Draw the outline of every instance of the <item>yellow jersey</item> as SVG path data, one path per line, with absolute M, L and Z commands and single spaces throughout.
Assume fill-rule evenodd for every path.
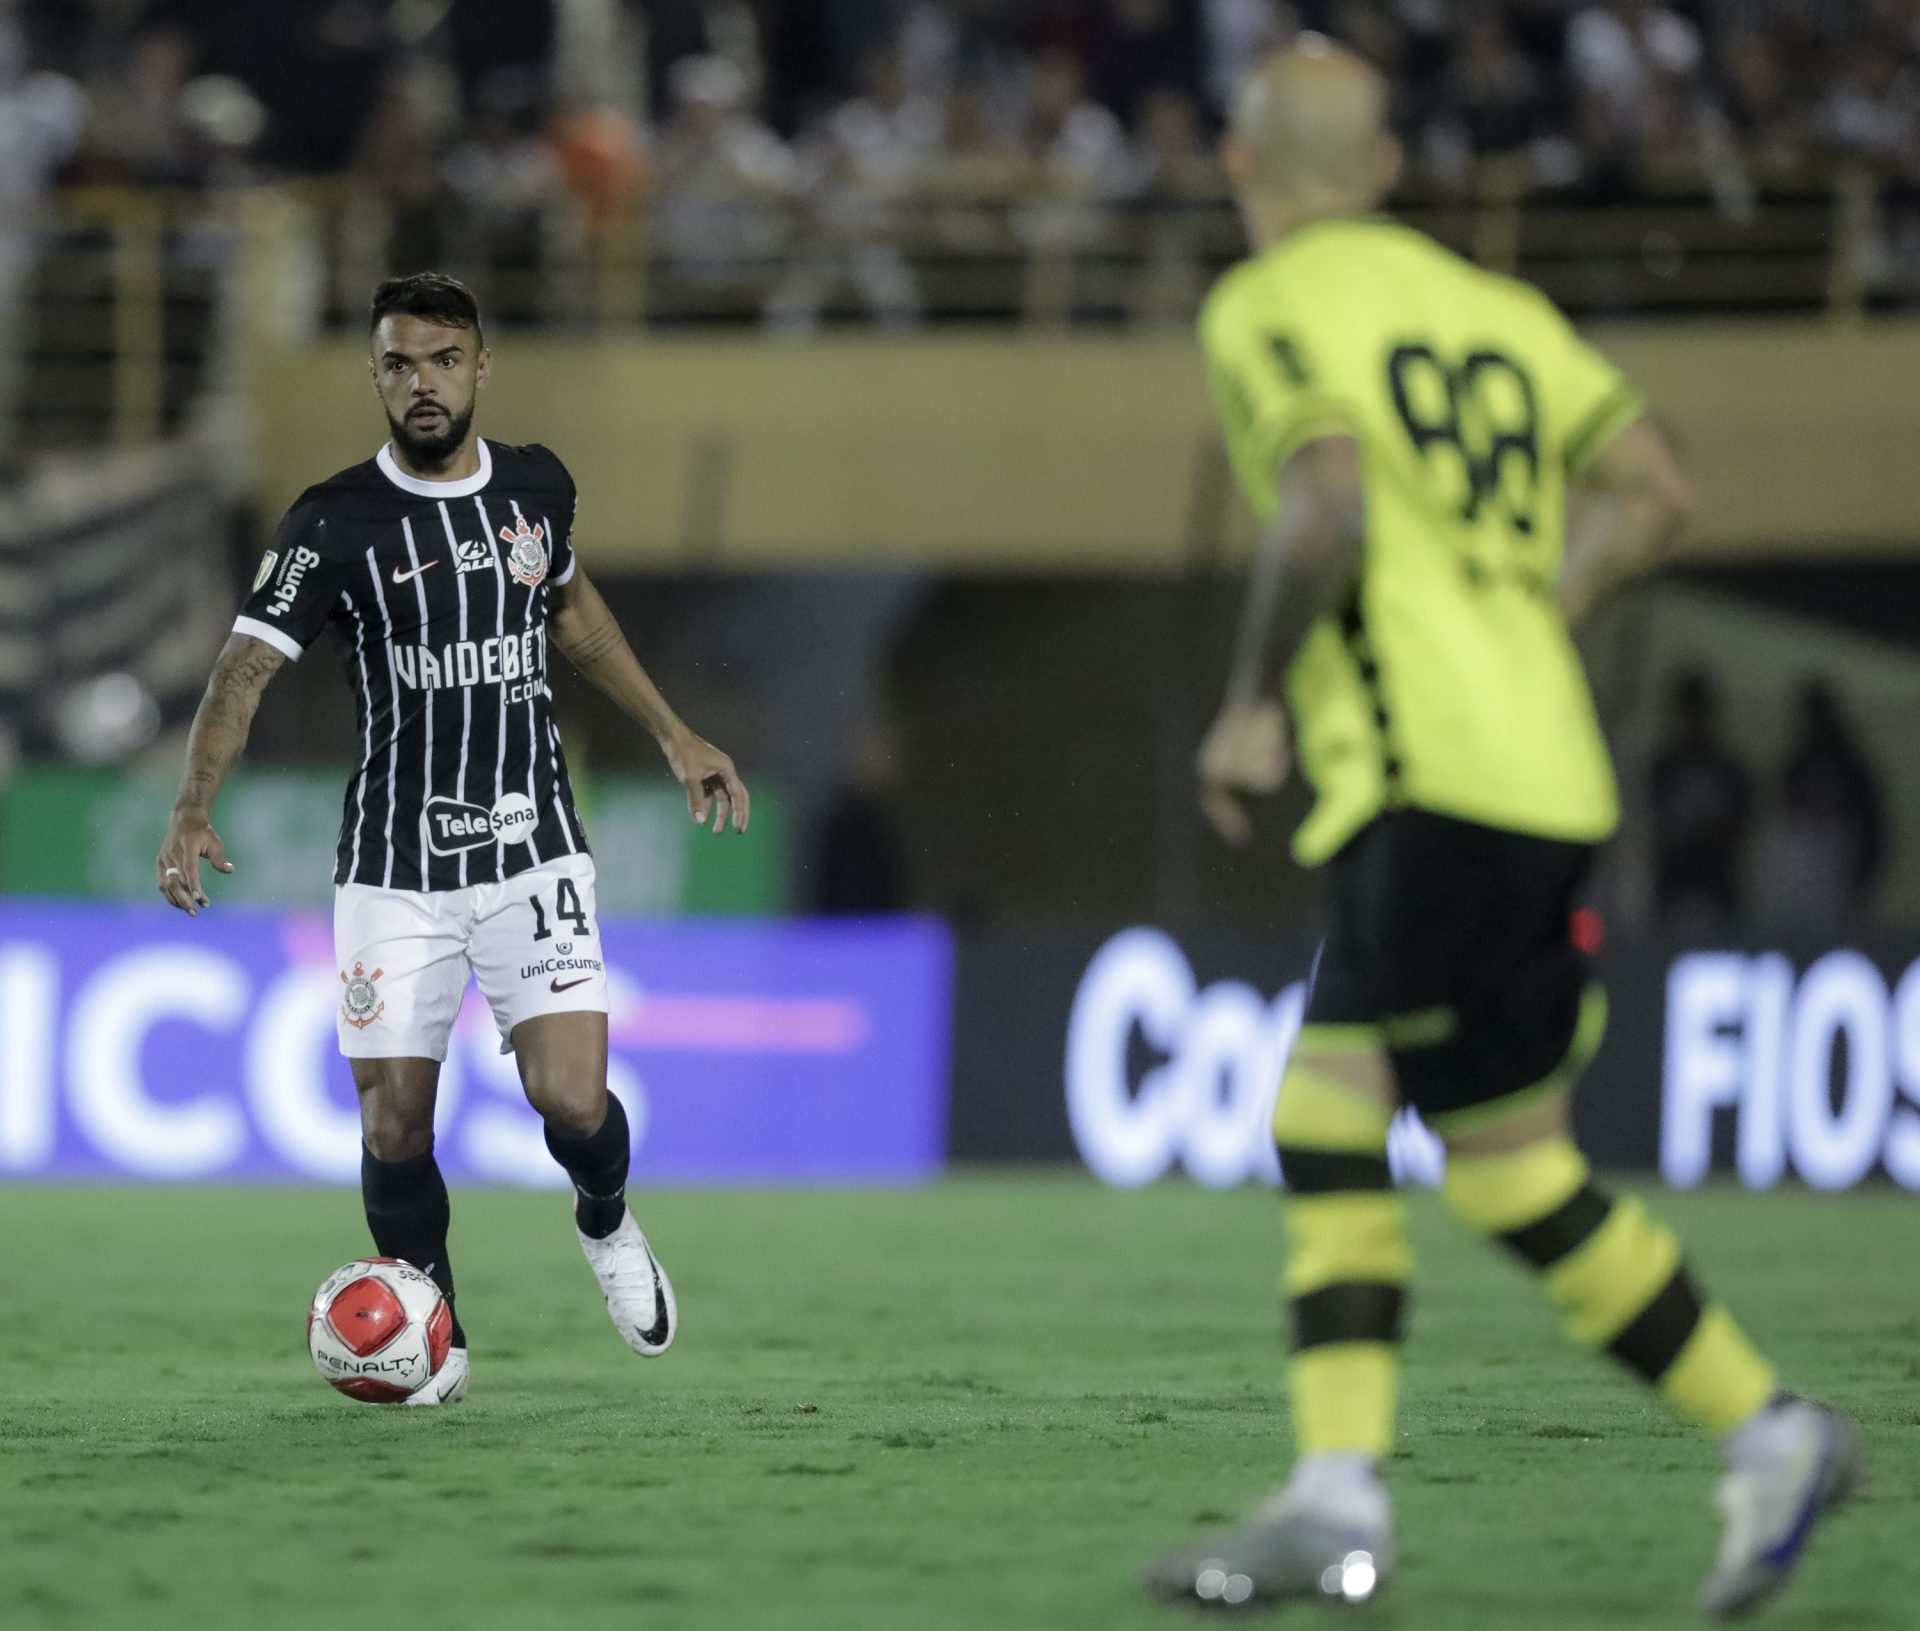
M 1279 467 L 1306 443 L 1327 436 L 1353 437 L 1361 452 L 1366 504 L 1364 560 L 1351 598 L 1314 626 L 1285 677 L 1299 762 L 1317 797 L 1293 844 L 1302 864 L 1320 864 L 1384 809 L 1413 807 L 1516 832 L 1585 843 L 1605 839 L 1618 823 L 1617 787 L 1584 672 L 1554 597 L 1564 554 L 1568 482 L 1641 412 L 1640 398 L 1537 289 L 1474 267 L 1417 232 L 1385 219 L 1330 219 L 1312 223 L 1226 273 L 1206 300 L 1199 327 L 1236 475 L 1263 519 L 1277 513 Z

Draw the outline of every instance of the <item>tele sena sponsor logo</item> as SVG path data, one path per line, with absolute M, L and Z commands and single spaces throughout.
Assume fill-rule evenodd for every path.
M 1696 1185 L 1712 1166 L 1716 1133 L 1730 1112 L 1734 1167 L 1748 1186 L 1768 1187 L 1790 1169 L 1814 1187 L 1836 1189 L 1854 1185 L 1880 1165 L 1905 1188 L 1920 1188 L 1920 962 L 1909 966 L 1892 985 L 1871 960 L 1856 951 L 1837 949 L 1799 973 L 1783 955 L 1705 952 L 1682 956 L 1668 969 L 1660 1162 L 1664 1178 L 1678 1186 Z
M 538 810 L 527 794 L 507 793 L 491 808 L 442 797 L 430 798 L 425 807 L 429 849 L 434 854 L 447 856 L 496 843 L 524 843 L 538 827 Z

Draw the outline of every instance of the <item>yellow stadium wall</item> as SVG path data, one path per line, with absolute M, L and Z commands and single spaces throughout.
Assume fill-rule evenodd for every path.
M 1247 543 L 1247 515 L 1228 491 L 1196 350 L 1185 338 L 851 338 L 787 347 L 755 337 L 561 339 L 498 335 L 495 378 L 481 417 L 490 436 L 547 442 L 566 458 L 581 484 L 581 542 L 601 571 L 743 570 L 899 563 L 962 571 L 1169 573 L 1237 554 Z M 1837 551 L 1920 550 L 1920 323 L 1841 326 L 1807 323 L 1648 325 L 1596 329 L 1592 337 L 1629 372 L 1681 438 L 1707 504 L 1689 553 L 1706 558 L 1817 547 Z M 261 501 L 276 516 L 306 484 L 369 455 L 381 431 L 362 347 L 348 340 L 254 353 L 251 425 Z

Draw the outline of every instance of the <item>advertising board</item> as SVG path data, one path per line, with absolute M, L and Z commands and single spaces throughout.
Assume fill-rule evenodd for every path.
M 0 902 L 0 1177 L 357 1183 L 361 1147 L 353 1086 L 335 1043 L 343 987 L 324 916 L 220 908 L 189 921 L 165 907 Z M 852 923 L 606 922 L 601 925 L 612 990 L 610 1083 L 625 1101 L 634 1132 L 637 1183 L 911 1182 L 929 1177 L 944 1164 L 952 949 L 944 926 L 921 920 Z M 562 1184 L 483 1001 L 470 989 L 441 1079 L 436 1133 L 440 1160 L 452 1181 Z

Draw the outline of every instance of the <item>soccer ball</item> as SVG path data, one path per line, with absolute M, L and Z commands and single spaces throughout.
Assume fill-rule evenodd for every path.
M 341 1393 L 365 1403 L 401 1403 L 425 1386 L 443 1367 L 451 1345 L 452 1313 L 435 1281 L 413 1266 L 396 1258 L 380 1257 L 352 1261 L 325 1278 L 315 1295 L 306 1316 L 309 1352 L 320 1375 Z

